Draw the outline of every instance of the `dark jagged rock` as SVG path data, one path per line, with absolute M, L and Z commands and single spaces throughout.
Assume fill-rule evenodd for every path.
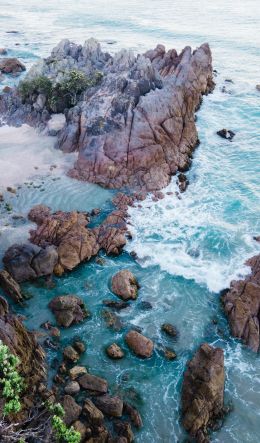
M 131 299 L 134 300 L 137 298 L 138 290 L 139 286 L 137 281 L 134 275 L 128 270 L 122 270 L 115 274 L 112 279 L 112 291 L 121 298 L 125 301 L 127 301 Z
M 215 85 L 212 78 L 211 53 L 208 44 L 204 44 L 194 51 L 188 46 L 179 54 L 173 49 L 166 52 L 164 46 L 158 45 L 156 49 L 136 57 L 131 51 L 123 50 L 113 56 L 102 52 L 99 43 L 91 39 L 83 46 L 64 40 L 53 50 L 51 56 L 35 65 L 26 77 L 29 81 L 40 76 L 47 76 L 53 84 L 61 81 L 73 70 L 81 71 L 91 79 L 98 70 L 102 73 L 100 82 L 80 95 L 75 106 L 66 113 L 66 124 L 59 134 L 57 146 L 65 152 L 79 151 L 78 159 L 70 175 L 79 179 L 96 183 L 109 188 L 129 188 L 148 191 L 160 190 L 169 183 L 171 175 L 189 168 L 193 151 L 197 143 L 197 134 L 194 115 L 200 104 L 202 95 L 211 91 Z M 0 112 L 9 124 L 18 125 L 25 122 L 43 128 L 50 117 L 50 113 L 46 106 L 38 106 L 39 94 L 35 96 L 32 102 L 23 102 L 18 92 L 14 89 L 11 93 L 0 96 Z
M 259 351 L 260 345 L 260 329 L 259 325 L 260 317 L 260 254 L 246 261 L 247 265 L 251 267 L 251 274 L 243 280 L 235 281 L 231 282 L 230 290 L 222 296 L 225 312 L 228 318 L 231 330 L 233 336 L 242 339 L 245 344 L 255 352 Z
M 111 345 L 106 348 L 106 352 L 108 356 L 112 359 L 122 359 L 124 357 L 124 353 L 123 351 L 116 343 L 112 343 Z
M 168 323 L 164 323 L 161 327 L 161 330 L 167 334 L 168 335 L 172 337 L 176 337 L 178 334 L 178 332 L 176 328 L 172 324 Z
M 6 294 L 16 303 L 20 303 L 23 301 L 23 297 L 20 286 L 11 276 L 7 271 L 3 270 L 4 271 L 0 271 L 0 285 L 3 289 Z
M 226 139 L 230 141 L 234 138 L 235 134 L 232 130 L 223 129 L 218 131 L 217 130 L 217 134 L 222 138 Z
M 143 425 L 142 419 L 140 414 L 135 407 L 134 407 L 128 403 L 124 402 L 123 411 L 123 413 L 129 416 L 131 420 L 131 421 L 136 428 L 140 429 Z
M 185 192 L 189 184 L 189 180 L 187 178 L 185 174 L 181 173 L 178 176 L 177 183 L 180 190 L 180 192 Z
M 113 300 L 103 300 L 102 304 L 103 303 L 106 306 L 110 308 L 117 309 L 115 310 L 120 310 L 125 309 L 129 307 L 129 305 L 128 303 L 123 301 L 121 302 L 117 302 Z
M 31 244 L 25 244 L 21 245 L 15 244 L 6 251 L 3 260 L 3 262 L 7 270 L 18 283 L 44 276 L 48 276 L 52 274 L 58 259 L 57 249 L 53 246 L 48 246 L 44 248 Z
M 4 58 L 0 59 L 0 72 L 7 74 L 12 74 L 21 73 L 21 72 L 26 70 L 25 66 L 16 58 Z
M 224 401 L 224 384 L 225 380 L 224 361 L 224 354 L 222 349 L 218 348 L 214 348 L 204 342 L 200 347 L 188 365 L 184 375 L 181 398 L 182 408 L 182 423 L 187 432 L 200 443 L 205 443 L 209 441 L 207 437 L 207 429 L 212 426 L 214 422 L 223 411 Z
M 59 326 L 68 327 L 73 324 L 78 323 L 84 320 L 88 315 L 88 313 L 83 302 L 79 297 L 72 295 L 65 295 L 63 296 L 58 296 L 51 300 L 48 306 L 53 312 L 55 316 L 57 322 Z

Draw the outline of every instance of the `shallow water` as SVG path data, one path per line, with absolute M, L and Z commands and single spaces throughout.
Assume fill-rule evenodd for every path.
M 91 319 L 62 333 L 62 344 L 68 342 L 76 333 L 87 342 L 87 351 L 83 360 L 94 374 L 107 376 L 114 392 L 120 389 L 139 407 L 144 419 L 144 429 L 137 434 L 136 441 L 140 443 L 175 443 L 184 439 L 185 435 L 179 424 L 179 402 L 181 381 L 186 362 L 202 340 L 224 348 L 226 367 L 226 401 L 233 399 L 234 409 L 220 430 L 212 435 L 212 442 L 256 443 L 260 430 L 259 410 L 260 386 L 260 356 L 254 355 L 235 340 L 229 338 L 228 327 L 219 302 L 219 291 L 229 285 L 232 279 L 249 271 L 243 264 L 246 258 L 259 251 L 259 245 L 251 238 L 259 232 L 260 179 L 259 175 L 260 153 L 260 95 L 254 87 L 259 82 L 260 50 L 260 9 L 258 0 L 237 1 L 231 0 L 210 2 L 203 0 L 199 2 L 167 0 L 143 2 L 110 0 L 109 6 L 102 0 L 91 3 L 80 0 L 74 3 L 68 0 L 36 2 L 31 0 L 1 1 L 0 13 L 0 46 L 10 48 L 12 55 L 20 57 L 29 67 L 37 57 L 46 55 L 61 38 L 68 37 L 80 42 L 91 36 L 98 38 L 105 49 L 114 52 L 122 47 L 128 47 L 140 52 L 153 47 L 159 42 L 179 50 L 188 43 L 194 47 L 208 40 L 213 52 L 214 66 L 218 72 L 216 89 L 213 94 L 205 98 L 198 115 L 197 125 L 201 142 L 194 156 L 193 166 L 189 172 L 190 187 L 179 201 L 174 194 L 157 203 L 148 200 L 142 203 L 142 208 L 131 208 L 131 228 L 134 238 L 123 255 L 117 258 L 106 258 L 103 267 L 94 261 L 79 267 L 76 271 L 57 280 L 54 290 L 48 290 L 37 284 L 24 286 L 34 297 L 22 311 L 28 316 L 27 324 L 34 329 L 51 316 L 47 308 L 48 301 L 56 294 L 75 293 L 84 299 L 92 314 Z M 66 178 L 64 174 L 74 158 L 63 157 L 52 148 L 54 140 L 40 137 L 28 127 L 18 129 L 0 128 L 0 186 L 23 184 L 17 195 L 5 194 L 15 212 L 25 215 L 33 204 L 43 202 L 55 209 L 69 210 L 73 209 L 86 210 L 95 207 L 110 208 L 111 192 Z M 141 285 L 139 300 L 119 315 L 125 323 L 125 331 L 118 333 L 107 329 L 101 315 L 103 298 L 113 298 L 109 288 L 111 275 L 126 266 L 137 275 Z M 142 327 L 144 332 L 156 342 L 157 349 L 151 361 L 140 361 L 126 350 L 126 358 L 118 362 L 109 361 L 103 352 L 104 346 L 115 340 L 124 346 L 123 336 L 130 324 Z M 14 222 L 2 207 L 1 219 L 0 254 L 9 244 L 26 237 L 30 226 L 22 220 Z M 168 320 L 179 328 L 180 336 L 176 342 L 172 342 L 160 333 L 160 325 Z M 179 358 L 172 362 L 166 362 L 160 352 L 161 345 L 173 346 Z M 236 135 L 232 143 L 220 139 L 214 133 L 224 126 L 236 131 Z M 153 305 L 153 310 L 143 311 L 139 303 L 148 299 Z M 138 261 L 134 262 L 127 252 L 133 250 L 138 253 Z M 176 192 L 175 178 L 166 190 Z M 6 34 L 11 30 L 17 30 L 21 34 Z M 1 85 L 18 81 L 10 78 Z M 212 318 L 219 320 L 217 326 L 212 323 Z M 224 84 L 228 93 L 220 92 Z M 59 166 L 50 171 L 51 164 Z M 50 360 L 55 356 L 49 351 Z M 231 78 L 233 83 L 224 81 Z

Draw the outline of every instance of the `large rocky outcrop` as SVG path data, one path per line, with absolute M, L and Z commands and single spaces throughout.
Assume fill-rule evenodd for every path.
M 26 404 L 34 403 L 36 400 L 36 393 L 39 385 L 46 378 L 45 363 L 45 355 L 42 349 L 38 343 L 34 334 L 26 330 L 20 319 L 9 311 L 8 303 L 6 302 L 4 298 L 0 297 L 0 340 L 9 347 L 11 353 L 19 357 L 20 361 L 19 371 L 25 380 L 25 390 L 23 394 L 23 399 Z
M 182 408 L 182 422 L 185 429 L 200 443 L 205 443 L 208 441 L 207 434 L 207 429 L 213 425 L 215 420 L 220 416 L 223 410 L 225 373 L 224 368 L 224 354 L 222 349 L 218 348 L 214 348 L 206 343 L 203 343 L 200 347 L 188 365 L 184 375 L 181 398 Z
M 247 265 L 251 267 L 252 273 L 243 280 L 235 281 L 231 282 L 230 290 L 223 296 L 224 309 L 229 321 L 232 335 L 239 338 L 255 352 L 259 351 L 260 343 L 260 333 L 259 329 L 260 313 L 260 254 L 246 261 Z
M 55 86 L 73 70 L 79 70 L 90 78 L 101 72 L 99 83 L 86 89 L 77 99 L 77 103 L 66 113 L 66 122 L 59 135 L 57 146 L 65 152 L 79 151 L 78 159 L 70 175 L 79 179 L 96 183 L 109 188 L 122 188 L 126 187 L 151 191 L 161 189 L 169 183 L 171 175 L 189 168 L 192 153 L 198 142 L 194 114 L 200 104 L 202 96 L 213 89 L 211 54 L 208 44 L 204 44 L 194 51 L 188 46 L 179 54 L 173 49 L 167 52 L 162 44 L 142 55 L 135 56 L 131 51 L 122 50 L 113 57 L 101 51 L 99 43 L 91 39 L 83 46 L 64 40 L 53 50 L 50 57 L 37 63 L 28 74 L 27 80 L 46 75 Z M 0 112 L 10 124 L 26 123 L 44 126 L 50 117 L 50 110 L 45 107 L 42 93 L 39 107 L 39 96 L 33 96 L 33 102 L 23 102 L 16 89 L 10 93 L 0 96 Z

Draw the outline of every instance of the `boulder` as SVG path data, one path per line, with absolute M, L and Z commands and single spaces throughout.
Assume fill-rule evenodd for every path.
M 138 356 L 144 358 L 148 358 L 152 356 L 154 347 L 153 341 L 138 332 L 133 330 L 132 330 L 127 333 L 125 340 L 130 349 Z
M 70 361 L 74 363 L 78 361 L 80 357 L 76 350 L 71 346 L 66 346 L 63 351 L 63 355 L 65 359 Z
M 87 434 L 87 428 L 85 424 L 79 420 L 77 420 L 77 421 L 72 424 L 74 425 L 72 425 L 75 430 L 80 433 L 81 438 L 82 439 L 80 440 L 85 442 L 85 438 Z
M 168 323 L 165 323 L 161 326 L 161 330 L 167 334 L 168 335 L 172 337 L 176 337 L 178 335 L 178 331 L 177 330 L 172 324 Z
M 85 352 L 86 348 L 85 344 L 83 342 L 76 340 L 78 341 L 73 342 L 73 346 L 79 354 L 81 354 Z
M 181 193 L 185 192 L 189 184 L 189 181 L 184 173 L 180 173 L 178 176 L 177 181 L 177 183 Z
M 87 399 L 84 404 L 83 408 L 83 412 L 86 416 L 89 423 L 95 426 L 101 424 L 104 418 L 104 416 L 102 412 L 98 409 L 90 399 Z
M 20 286 L 11 276 L 7 271 L 3 270 L 4 271 L 0 271 L 0 285 L 3 289 L 6 294 L 7 295 L 16 303 L 20 303 L 23 301 L 23 297 Z
M 207 430 L 222 413 L 224 404 L 224 384 L 225 380 L 224 359 L 224 354 L 222 349 L 218 348 L 214 348 L 206 343 L 203 343 L 200 347 L 192 359 L 188 364 L 184 376 L 181 395 L 182 423 L 188 433 L 199 442 L 205 442 L 209 441 L 206 437 Z
M 75 381 L 71 381 L 65 386 L 64 391 L 67 394 L 73 396 L 79 393 L 80 391 L 80 384 Z
M 128 270 L 123 270 L 118 272 L 113 276 L 112 281 L 112 291 L 121 298 L 125 301 L 130 300 L 130 299 L 134 300 L 137 298 L 139 285 L 134 275 Z
M 82 409 L 82 407 L 77 404 L 73 397 L 69 395 L 65 395 L 63 399 L 62 404 L 63 407 L 65 412 L 64 421 L 67 426 L 70 426 L 73 422 L 77 421 L 81 413 Z
M 52 311 L 55 316 L 57 322 L 59 326 L 68 327 L 76 323 L 82 322 L 89 315 L 82 300 L 78 297 L 74 295 L 65 295 L 63 296 L 58 296 L 51 300 L 48 306 Z
M 35 279 L 39 277 L 51 275 L 57 262 L 58 258 L 57 249 L 53 246 L 48 246 L 45 248 L 30 244 L 15 244 L 6 251 L 3 258 L 3 262 L 7 270 L 16 281 L 20 283 L 29 280 Z
M 51 211 L 50 208 L 42 204 L 40 204 L 35 206 L 29 211 L 28 215 L 28 219 L 33 222 L 39 225 L 43 223 L 45 219 L 51 215 Z
M 231 283 L 230 290 L 225 293 L 222 299 L 223 299 L 224 310 L 228 318 L 229 323 L 232 335 L 240 339 L 251 349 L 257 353 L 260 349 L 260 327 L 259 323 L 260 319 L 260 254 L 245 262 L 247 265 L 251 267 L 251 274 L 243 280 L 233 281 Z
M 16 74 L 26 70 L 26 68 L 24 64 L 20 62 L 17 58 L 4 58 L 0 59 L 0 72 L 7 74 Z
M 129 416 L 130 419 L 134 426 L 139 429 L 143 426 L 143 424 L 141 416 L 137 409 L 128 403 L 124 402 L 123 411 L 124 414 Z
M 94 401 L 96 406 L 106 415 L 113 417 L 121 417 L 123 412 L 123 401 L 117 396 L 112 397 L 112 396 L 108 395 L 108 394 L 97 397 Z
M 85 367 L 81 366 L 75 366 L 69 370 L 69 373 L 71 380 L 76 380 L 78 377 L 83 375 L 87 373 L 87 369 Z
M 101 378 L 87 373 L 83 375 L 77 380 L 82 388 L 94 394 L 106 394 L 108 390 L 108 384 L 106 380 L 102 378 Z
M 106 348 L 106 352 L 108 356 L 112 359 L 122 359 L 124 357 L 124 353 L 122 349 L 115 343 L 112 344 Z

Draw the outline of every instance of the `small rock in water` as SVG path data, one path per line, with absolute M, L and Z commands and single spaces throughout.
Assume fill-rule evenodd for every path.
M 232 140 L 235 135 L 235 133 L 231 130 L 223 129 L 218 131 L 217 130 L 217 135 L 219 135 L 221 137 L 230 141 L 232 141 Z
M 258 242 L 260 242 L 260 236 L 254 236 L 253 239 Z
M 6 188 L 8 192 L 15 194 L 16 194 L 16 189 L 12 187 L 8 187 Z
M 230 83 L 234 83 L 232 79 L 225 79 L 225 82 Z
M 3 202 L 4 201 L 4 197 L 2 193 L 0 193 L 0 202 Z
M 78 377 L 83 375 L 87 373 L 87 369 L 85 367 L 81 366 L 75 366 L 69 370 L 69 373 L 71 380 L 76 380 Z
M 122 349 L 115 343 L 112 344 L 106 348 L 106 352 L 108 356 L 112 359 L 120 359 L 124 357 L 124 353 Z
M 103 302 L 102 302 L 105 306 L 119 310 L 124 309 L 130 306 L 129 303 L 123 301 L 119 302 L 111 300 L 103 300 Z
M 77 351 L 71 346 L 67 346 L 63 351 L 63 354 L 64 358 L 74 363 L 78 361 L 80 357 Z
M 177 330 L 172 324 L 168 323 L 165 323 L 161 326 L 161 330 L 167 334 L 168 335 L 172 337 L 176 337 L 178 335 L 178 331 Z
M 102 312 L 102 316 L 104 319 L 108 327 L 112 328 L 116 331 L 118 331 L 122 330 L 124 325 L 120 318 L 114 313 L 107 310 L 103 310 Z
M 153 353 L 154 345 L 152 341 L 148 338 L 137 332 L 137 331 L 132 330 L 127 333 L 125 340 L 130 349 L 138 356 L 142 358 L 147 358 L 151 357 Z
M 185 192 L 185 191 L 187 188 L 189 184 L 189 181 L 184 173 L 180 173 L 178 176 L 177 181 L 177 183 L 181 193 Z
M 17 58 L 2 58 L 4 59 L 0 59 L 0 72 L 7 74 L 20 74 L 21 72 L 26 70 L 26 68 L 24 64 L 20 62 Z
M 128 270 L 122 270 L 115 274 L 112 279 L 112 291 L 121 298 L 126 301 L 131 299 L 134 300 L 137 298 L 139 285 L 134 275 Z
M 86 348 L 85 344 L 83 342 L 79 341 L 75 341 L 73 344 L 73 348 L 75 348 L 78 353 L 81 354 L 85 352 Z
M 142 310 L 150 310 L 154 307 L 153 306 L 150 302 L 146 301 L 141 301 L 138 305 L 138 307 Z
M 174 350 L 169 348 L 165 348 L 164 351 L 164 355 L 167 360 L 172 360 L 176 359 L 177 356 Z
M 260 93 L 260 84 L 258 84 L 257 83 L 256 88 Z

